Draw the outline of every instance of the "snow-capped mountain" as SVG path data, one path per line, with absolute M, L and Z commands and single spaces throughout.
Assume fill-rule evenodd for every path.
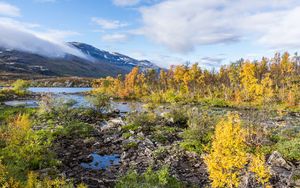
M 142 69 L 158 69 L 160 68 L 156 65 L 147 60 L 137 60 L 128 56 L 115 52 L 110 52 L 102 50 L 99 49 L 87 44 L 83 43 L 74 42 L 70 42 L 69 44 L 74 47 L 78 49 L 85 54 L 91 57 L 92 57 L 95 62 L 100 61 L 106 61 L 110 63 L 119 65 L 136 67 L 137 66 L 141 68 Z

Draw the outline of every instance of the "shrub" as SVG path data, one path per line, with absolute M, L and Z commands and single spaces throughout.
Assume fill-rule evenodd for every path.
M 1 147 L 0 154 L 2 158 L 2 162 L 6 167 L 9 177 L 11 177 L 23 180 L 26 176 L 28 171 L 35 170 L 48 167 L 52 167 L 58 164 L 54 157 L 54 154 L 49 151 L 49 147 L 50 147 L 53 139 L 52 135 L 49 131 L 45 130 L 33 131 L 31 128 L 31 122 L 28 115 L 24 114 L 25 115 L 20 115 L 12 122 L 9 125 L 1 127 L 0 132 L 0 141 L 2 142 Z
M 255 173 L 257 180 L 257 181 L 265 187 L 268 183 L 270 178 L 271 178 L 270 171 L 269 167 L 265 165 L 265 157 L 263 155 L 259 154 L 255 155 L 253 155 L 250 162 L 249 169 L 251 172 Z
M 87 100 L 94 106 L 97 112 L 104 112 L 109 110 L 111 106 L 111 104 L 110 97 L 107 95 L 100 93 L 96 93 L 98 94 L 94 94 L 90 96 L 87 96 Z
M 67 99 L 62 97 L 55 97 L 51 95 L 46 95 L 44 96 L 43 96 L 39 103 L 39 107 L 38 112 L 40 115 L 54 115 L 54 117 L 63 117 L 64 119 L 68 117 L 67 115 L 68 115 L 71 109 L 76 103 L 76 101 L 71 99 Z
M 274 149 L 275 149 L 281 153 L 284 157 L 285 159 L 295 161 L 299 161 L 300 159 L 300 138 L 295 138 L 291 140 L 287 140 L 281 141 L 276 144 Z
M 28 82 L 27 82 L 23 80 L 18 80 L 16 81 L 12 84 L 13 88 L 13 90 L 16 94 L 21 95 L 22 95 L 26 94 L 27 90 L 27 89 L 29 86 Z
M 116 184 L 116 188 L 129 188 L 127 187 L 134 188 L 142 188 L 147 187 L 152 188 L 150 187 L 163 188 L 177 188 L 184 187 L 182 183 L 181 183 L 175 178 L 171 176 L 170 177 L 169 171 L 167 167 L 164 167 L 157 171 L 153 171 L 152 168 L 148 168 L 146 172 L 140 175 L 135 172 L 136 171 L 131 171 L 126 175 L 120 178 Z
M 202 154 L 203 152 L 210 144 L 213 132 L 214 125 L 216 121 L 216 118 L 211 115 L 210 116 L 206 113 L 205 112 L 201 112 L 198 108 L 195 108 L 188 110 L 187 114 L 188 118 L 188 127 L 184 132 L 182 135 L 183 140 L 180 144 L 181 147 L 186 150 L 198 153 L 198 154 Z
M 90 125 L 89 124 L 74 120 L 75 121 L 66 122 L 61 126 L 57 128 L 57 129 L 53 134 L 57 136 L 61 136 L 72 137 L 76 136 L 79 137 L 85 137 L 90 135 L 93 130 L 94 130 L 92 126 Z
M 128 126 L 124 126 L 123 129 L 127 130 L 132 129 L 130 130 L 135 129 L 135 130 L 139 128 L 143 131 L 145 132 L 152 131 L 157 124 L 158 124 L 160 120 L 158 116 L 154 113 L 143 113 L 135 112 L 137 113 L 132 113 L 127 116 L 126 121 L 128 124 Z
M 236 115 L 229 114 L 227 118 L 223 119 L 217 124 L 214 137 L 212 143 L 212 147 L 209 155 L 205 157 L 205 162 L 208 168 L 209 176 L 212 181 L 212 187 L 238 187 L 240 181 L 240 177 L 243 169 L 247 163 L 246 143 L 246 135 L 245 130 L 242 129 L 240 120 L 238 116 Z
M 170 125 L 173 126 L 184 128 L 188 127 L 187 126 L 188 119 L 187 112 L 188 108 L 187 110 L 186 107 L 179 106 L 175 105 L 176 106 L 170 107 L 172 108 L 169 112 L 164 115 L 164 117 L 168 119 L 171 123 Z
M 54 179 L 45 178 L 41 180 L 39 180 L 37 174 L 30 172 L 28 175 L 28 179 L 25 188 L 61 188 L 72 188 L 75 186 L 71 183 L 67 182 L 63 179 L 58 178 Z M 86 186 L 82 184 L 81 184 L 76 187 L 80 188 L 86 188 Z
M 6 106 L 2 108 L 0 105 L 0 123 L 5 123 L 9 121 L 11 117 L 15 117 L 17 115 L 21 113 L 22 114 L 26 114 L 33 115 L 36 110 L 32 108 L 13 107 L 6 107 Z

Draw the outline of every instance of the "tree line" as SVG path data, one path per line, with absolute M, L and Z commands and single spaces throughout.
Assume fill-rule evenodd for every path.
M 199 64 L 171 66 L 168 70 L 162 70 L 158 71 L 152 70 L 140 71 L 137 66 L 128 74 L 124 76 L 120 75 L 115 78 L 111 77 L 101 78 L 94 81 L 93 86 L 96 93 L 104 93 L 116 98 L 127 99 L 142 99 L 151 100 L 157 102 L 197 101 L 208 99 L 217 99 L 235 104 L 243 104 L 260 105 L 273 103 L 285 105 L 291 107 L 299 106 L 300 96 L 300 58 L 296 54 L 293 56 L 286 52 L 282 56 L 277 52 L 273 58 L 263 58 L 259 61 L 240 60 L 231 64 L 221 66 L 219 71 L 210 71 L 206 69 L 202 69 Z

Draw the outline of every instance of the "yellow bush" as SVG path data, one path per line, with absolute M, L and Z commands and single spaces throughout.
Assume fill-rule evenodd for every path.
M 247 159 L 246 146 L 245 142 L 246 140 L 246 131 L 242 129 L 240 119 L 238 115 L 229 114 L 228 117 L 222 120 L 217 124 L 211 150 L 209 155 L 205 158 L 205 162 L 207 166 L 210 177 L 212 181 L 212 187 L 238 187 L 240 180 L 240 176 L 242 171 L 247 163 Z
M 270 169 L 265 165 L 265 160 L 263 155 L 257 154 L 259 155 L 256 155 L 252 156 L 251 161 L 249 166 L 249 170 L 254 173 L 255 173 L 257 180 L 257 181 L 263 185 L 266 185 L 271 177 L 270 173 Z
M 21 188 L 22 187 L 20 182 L 14 179 L 15 178 L 11 178 L 1 186 L 3 187 L 1 188 Z
M 8 126 L 8 132 L 6 136 L 6 141 L 11 144 L 17 144 L 17 143 L 22 141 L 24 136 L 26 136 L 27 132 L 30 131 L 31 126 L 31 122 L 28 114 L 24 114 L 22 115 L 18 115 L 16 119 Z

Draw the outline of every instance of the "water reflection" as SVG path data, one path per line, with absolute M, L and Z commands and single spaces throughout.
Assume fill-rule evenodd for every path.
M 93 156 L 93 161 L 90 163 L 82 163 L 80 164 L 82 167 L 86 169 L 99 170 L 104 169 L 102 170 L 109 168 L 111 166 L 121 165 L 120 164 L 120 155 L 115 155 L 117 154 L 111 155 L 107 155 L 101 156 L 95 153 L 91 154 L 92 158 Z

